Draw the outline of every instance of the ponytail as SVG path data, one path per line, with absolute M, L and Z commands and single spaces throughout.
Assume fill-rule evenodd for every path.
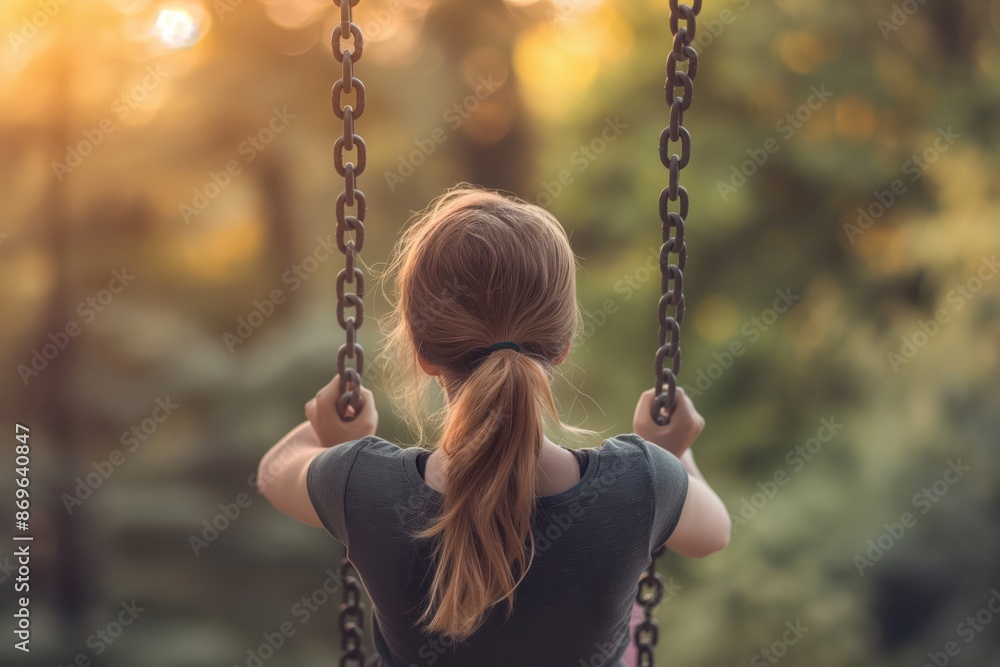
M 532 528 L 538 462 L 546 413 L 558 420 L 549 384 L 554 365 L 564 358 L 580 324 L 575 285 L 576 262 L 564 230 L 547 211 L 531 204 L 482 190 L 459 187 L 440 198 L 403 233 L 387 271 L 395 284 L 395 304 L 388 324 L 387 341 L 393 357 L 404 362 L 389 386 L 423 442 L 426 438 L 428 374 L 436 377 L 447 396 L 447 405 L 437 412 L 444 426 L 437 442 L 446 481 L 442 511 L 417 537 L 433 539 L 436 565 L 420 621 L 424 630 L 464 640 L 478 629 L 494 606 L 505 602 L 508 613 L 513 608 L 515 590 L 530 566 L 535 553 Z M 499 346 L 487 354 L 486 347 L 497 341 L 514 341 L 525 351 Z
M 545 412 L 556 415 L 547 372 L 538 359 L 512 350 L 499 350 L 484 358 L 457 391 L 440 444 L 447 484 L 443 509 L 439 517 L 419 537 L 436 537 L 436 569 L 428 597 L 428 605 L 421 619 L 428 630 L 464 639 L 482 624 L 490 607 L 505 601 L 508 611 L 512 608 L 514 591 L 535 556 L 531 522 L 535 499 L 538 456 L 542 445 Z

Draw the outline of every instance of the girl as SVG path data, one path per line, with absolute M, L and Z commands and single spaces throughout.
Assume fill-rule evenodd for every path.
M 462 187 L 442 196 L 404 233 L 390 268 L 397 299 L 390 341 L 410 364 L 409 380 L 417 385 L 401 392 L 413 410 L 428 378 L 435 377 L 447 397 L 442 433 L 433 451 L 401 447 L 375 436 L 378 420 L 373 397 L 366 389 L 364 408 L 355 420 L 343 423 L 337 415 L 337 377 L 305 405 L 307 419 L 264 455 L 259 470 L 260 489 L 278 509 L 307 524 L 324 527 L 345 546 L 374 604 L 373 633 L 380 664 L 386 667 L 568 667 L 633 665 L 630 624 L 639 578 L 650 562 L 650 552 L 662 544 L 683 556 L 704 557 L 725 547 L 731 533 L 727 509 L 699 472 L 689 449 L 705 424 L 681 389 L 669 426 L 659 426 L 650 418 L 651 390 L 640 395 L 631 434 L 607 439 L 598 449 L 568 450 L 549 440 L 542 432 L 546 416 L 561 426 L 549 388 L 553 369 L 566 359 L 580 323 L 575 286 L 576 261 L 563 228 L 545 209 L 487 191 Z

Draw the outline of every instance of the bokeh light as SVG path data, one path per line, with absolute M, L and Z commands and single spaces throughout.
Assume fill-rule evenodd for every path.
M 187 5 L 183 6 L 171 5 L 163 8 L 159 13 L 153 29 L 154 36 L 167 47 L 173 49 L 182 49 L 191 47 L 201 39 L 207 27 L 207 17 L 205 11 L 198 5 Z

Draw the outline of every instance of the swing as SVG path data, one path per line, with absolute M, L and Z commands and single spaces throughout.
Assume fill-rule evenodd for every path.
M 658 346 L 655 357 L 655 396 L 651 408 L 652 418 L 661 425 L 667 424 L 676 397 L 677 379 L 681 367 L 680 328 L 684 316 L 683 273 L 688 258 L 684 232 L 689 210 L 689 192 L 679 183 L 681 171 L 690 163 L 691 134 L 683 125 L 683 113 L 689 109 L 693 96 L 693 84 L 698 68 L 698 54 L 692 44 L 696 34 L 696 18 L 702 7 L 702 0 L 692 0 L 692 6 L 669 0 L 672 47 L 666 61 L 665 97 L 670 109 L 669 125 L 659 135 L 659 158 L 668 173 L 668 184 L 659 194 L 658 211 L 661 222 L 662 244 L 659 256 L 661 275 L 661 294 L 658 305 Z M 334 163 L 337 174 L 344 179 L 344 188 L 336 203 L 337 245 L 345 260 L 345 267 L 339 272 L 336 284 L 338 322 L 347 339 L 339 349 L 337 362 L 340 393 L 337 412 L 344 421 L 352 421 L 364 407 L 361 390 L 365 354 L 356 336 L 364 321 L 365 277 L 356 262 L 364 244 L 367 200 L 356 184 L 366 167 L 366 145 L 354 126 L 365 110 L 365 87 L 354 73 L 354 66 L 362 57 L 364 46 L 362 30 L 353 21 L 352 10 L 360 0 L 339 0 L 341 21 L 333 30 L 331 41 L 336 61 L 342 64 L 342 75 L 332 88 L 332 110 L 343 123 L 343 134 L 334 145 Z M 343 590 L 339 618 L 343 654 L 339 665 L 364 667 L 363 623 L 364 607 L 358 574 L 345 555 L 339 570 Z M 643 609 L 643 618 L 635 634 L 638 667 L 655 667 L 654 651 L 659 635 L 655 611 L 664 594 L 664 581 L 656 570 L 656 561 L 666 548 L 661 545 L 653 552 L 651 562 L 638 584 L 637 601 Z M 345 161 L 344 151 L 353 152 L 357 148 L 356 161 Z M 355 94 L 355 104 L 344 104 L 343 96 Z M 350 36 L 354 48 L 341 48 L 341 43 Z M 680 154 L 670 152 L 671 143 L 680 142 Z M 678 69 L 678 63 L 687 63 L 686 71 Z M 670 203 L 676 202 L 678 211 L 670 211 Z M 676 87 L 682 88 L 682 95 L 675 97 Z

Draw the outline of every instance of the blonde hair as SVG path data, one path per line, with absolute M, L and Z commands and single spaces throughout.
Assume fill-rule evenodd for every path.
M 550 388 L 553 365 L 565 355 L 579 329 L 581 318 L 576 298 L 576 261 L 563 228 L 553 216 L 540 207 L 487 190 L 459 186 L 434 201 L 403 234 L 387 271 L 395 290 L 395 307 L 388 324 L 389 350 L 404 369 L 393 386 L 422 438 L 426 433 L 426 388 L 429 378 L 418 369 L 418 358 L 437 368 L 448 403 L 439 414 L 443 425 L 439 442 L 446 482 L 442 512 L 418 537 L 435 539 L 435 571 L 421 619 L 425 629 L 461 640 L 476 632 L 493 606 L 504 602 L 511 611 L 515 589 L 530 566 L 535 550 L 531 527 L 535 498 L 537 461 L 543 441 L 546 415 L 561 425 Z M 491 344 L 503 341 L 515 342 L 521 349 L 488 350 Z

